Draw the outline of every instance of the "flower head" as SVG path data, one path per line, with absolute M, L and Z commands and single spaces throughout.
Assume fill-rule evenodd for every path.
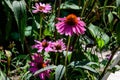
M 35 13 L 42 12 L 42 13 L 46 13 L 50 12 L 51 8 L 50 4 L 46 4 L 42 3 L 44 4 L 40 3 L 35 3 L 35 6 L 32 8 L 35 9 L 31 12 Z
M 34 48 L 38 49 L 37 52 L 42 52 L 42 50 L 46 50 L 44 51 L 47 52 L 53 51 L 52 46 L 53 46 L 52 42 L 44 40 L 42 42 L 35 40 L 36 44 L 31 47 Z
M 61 21 L 57 23 L 56 26 L 57 31 L 61 34 L 65 34 L 67 37 L 67 35 L 72 36 L 74 34 L 78 34 L 76 35 L 83 34 L 84 34 L 85 30 L 86 32 L 85 25 L 85 24 L 80 18 L 73 14 L 70 14 L 66 17 L 62 18 L 58 18 L 58 21 Z
M 66 48 L 64 41 L 63 43 L 63 39 L 60 39 L 55 42 L 53 42 L 54 48 L 53 46 L 53 51 L 56 52 L 61 52 L 67 49 Z
M 48 66 L 48 62 L 47 61 L 45 62 L 43 61 L 43 57 L 39 54 L 35 53 L 35 54 L 30 57 L 32 57 L 32 61 L 29 63 L 31 67 L 29 70 L 33 73 L 34 73 L 38 70 L 47 66 Z M 42 80 L 47 80 L 45 78 L 50 76 L 50 70 L 45 70 L 47 71 L 44 71 L 38 74 L 41 79 Z

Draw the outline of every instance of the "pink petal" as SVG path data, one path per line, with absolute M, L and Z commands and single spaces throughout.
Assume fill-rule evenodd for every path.
M 38 9 L 39 8 L 39 4 L 37 3 L 35 3 L 36 8 Z
M 65 33 L 66 37 L 67 35 L 71 36 L 72 34 L 72 30 L 71 26 L 66 25 L 65 29 Z
M 76 28 L 77 34 L 82 34 L 79 26 L 74 27 Z
M 42 47 L 37 50 L 38 54 L 40 52 L 42 52 L 43 48 Z
M 36 10 L 32 10 L 32 13 L 38 13 L 40 11 Z
M 56 29 L 61 29 L 59 28 L 64 27 L 65 23 L 64 25 L 64 22 L 60 22 L 56 24 Z
M 77 33 L 76 29 L 73 25 L 72 29 L 74 33 Z
M 33 67 L 34 66 L 36 66 L 36 64 L 32 62 L 28 64 Z
M 83 21 L 79 21 L 78 24 L 81 26 L 85 26 L 85 23 Z
M 83 35 L 86 29 L 84 27 L 80 27 L 80 30 Z
M 35 68 L 30 68 L 29 71 L 32 71 L 30 72 L 34 73 L 39 69 Z
M 41 80 L 45 80 L 45 76 L 44 73 L 40 73 L 39 76 L 41 79 Z
M 40 44 L 41 42 L 37 40 L 34 40 L 35 42 Z
M 63 21 L 67 19 L 65 18 L 56 18 L 60 21 Z

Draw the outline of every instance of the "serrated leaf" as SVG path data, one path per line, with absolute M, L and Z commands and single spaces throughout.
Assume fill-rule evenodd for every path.
M 58 65 L 56 68 L 55 73 L 55 80 L 61 80 L 65 71 L 65 66 L 61 65 Z
M 36 75 L 44 71 L 55 68 L 57 67 L 55 65 L 51 65 L 49 66 L 48 66 L 39 70 L 34 73 L 34 75 Z

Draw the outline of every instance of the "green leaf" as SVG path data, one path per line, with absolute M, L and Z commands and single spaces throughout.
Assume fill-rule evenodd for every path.
M 68 59 L 68 62 L 70 62 L 72 54 L 72 52 L 68 51 L 68 57 L 67 55 Z M 64 50 L 63 55 L 66 56 L 67 51 L 65 51 Z
M 116 35 L 118 44 L 120 45 L 120 21 L 119 21 L 116 27 Z
M 92 72 L 96 73 L 98 72 L 91 67 L 86 65 L 82 66 L 78 65 L 80 66 L 76 66 L 76 68 L 82 68 L 88 70 Z
M 30 75 L 30 71 L 27 71 L 26 74 L 25 72 L 21 78 L 21 80 L 29 80 L 32 75 L 31 73 Z
M 90 63 L 91 62 L 87 63 L 89 62 L 83 61 L 74 61 L 70 63 L 69 66 L 72 66 L 74 68 L 80 68 L 88 70 L 92 72 L 96 73 L 98 72 L 91 67 L 89 66 L 96 65 L 98 64 L 94 62 L 92 62 Z
M 93 65 L 97 65 L 98 67 L 98 63 L 94 62 L 88 62 L 90 63 L 85 64 L 89 66 Z
M 44 31 L 44 35 L 47 36 L 53 36 L 53 35 L 49 30 L 47 27 Z
M 56 68 L 55 73 L 55 80 L 61 80 L 65 71 L 65 66 L 61 65 L 58 65 Z
M 26 24 L 27 17 L 26 10 L 26 4 L 24 0 L 20 0 L 22 1 L 13 1 L 13 2 L 12 6 L 13 4 L 13 9 L 16 22 L 17 22 L 18 28 L 20 35 L 20 39 L 23 51 L 24 51 L 24 46 L 23 48 L 24 43 L 24 39 L 25 35 L 24 36 Z
M 13 12 L 14 12 L 13 9 L 13 7 L 10 1 L 11 0 L 3 0 Z
M 66 2 L 62 4 L 61 4 L 60 8 L 63 9 L 80 9 L 79 6 L 73 3 L 66 1 L 68 2 Z
M 55 68 L 57 67 L 55 65 L 51 65 L 49 66 L 48 66 L 39 70 L 34 73 L 34 75 L 36 75 L 44 71 Z
M 97 42 L 98 46 L 100 49 L 105 45 L 103 39 L 99 38 L 101 39 L 97 39 Z
M 88 28 L 88 29 L 93 37 L 97 40 L 95 41 L 99 41 L 96 43 L 100 43 L 101 46 L 103 47 L 105 45 L 109 42 L 109 36 L 99 27 L 92 24 L 90 24 Z M 101 39 L 101 42 L 98 40 L 96 39 Z M 104 41 L 104 42 L 103 43 L 103 41 Z M 102 44 L 103 45 L 101 45 L 101 44 Z
M 0 68 L 0 80 L 10 80 L 1 70 Z
M 112 22 L 114 17 L 113 16 L 112 12 L 109 12 L 108 16 L 108 20 L 110 24 Z
M 32 26 L 29 26 L 25 28 L 25 36 L 30 36 L 32 32 Z
M 116 0 L 116 6 L 119 7 L 120 5 L 120 0 Z
M 98 62 L 99 60 L 97 55 L 93 54 L 89 51 L 85 53 L 85 55 L 89 61 Z

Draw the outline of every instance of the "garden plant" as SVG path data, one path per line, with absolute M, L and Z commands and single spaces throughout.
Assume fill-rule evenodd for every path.
M 120 69 L 120 52 L 119 54 L 120 46 L 120 0 L 0 0 L 0 58 L 0 80 L 107 80 L 109 74 L 114 72 Z M 106 56 L 104 52 L 106 52 L 109 51 L 109 52 Z M 117 55 L 117 57 L 114 56 Z

